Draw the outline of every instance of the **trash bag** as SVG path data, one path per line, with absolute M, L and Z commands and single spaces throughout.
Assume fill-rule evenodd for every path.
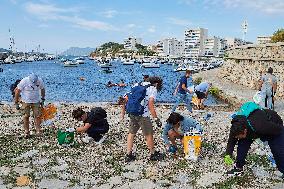
M 261 104 L 261 103 L 263 100 L 263 96 L 261 91 L 260 91 L 256 92 L 256 93 L 253 97 L 254 102 L 257 104 Z

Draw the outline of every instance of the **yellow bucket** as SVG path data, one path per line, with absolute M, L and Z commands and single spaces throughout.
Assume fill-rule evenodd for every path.
M 185 158 L 187 159 L 196 161 L 197 160 L 201 150 L 201 137 L 199 133 L 195 132 L 188 132 L 184 134 L 183 140 L 184 148 Z

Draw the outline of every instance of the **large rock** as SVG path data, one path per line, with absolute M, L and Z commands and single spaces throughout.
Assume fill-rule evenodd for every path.
M 63 189 L 67 188 L 70 183 L 69 182 L 56 179 L 44 179 L 39 182 L 41 183 L 38 183 L 38 188 L 41 189 Z

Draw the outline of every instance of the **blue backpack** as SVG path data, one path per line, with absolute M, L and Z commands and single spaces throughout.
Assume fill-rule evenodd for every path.
M 254 102 L 247 102 L 243 104 L 238 111 L 237 113 L 236 111 L 236 115 L 241 115 L 246 116 L 244 117 L 248 118 L 250 114 L 256 110 L 261 109 L 262 109 L 259 105 Z M 247 119 L 248 125 L 249 123 L 250 128 L 254 131 L 255 130 L 252 126 L 249 120 Z
M 136 86 L 131 88 L 131 92 L 126 96 L 128 96 L 128 100 L 126 106 L 126 111 L 127 113 L 132 115 L 137 116 L 143 115 L 144 111 L 144 107 L 145 106 L 141 105 L 142 100 L 145 99 L 146 94 L 146 90 L 150 85 L 142 86 L 141 83 Z

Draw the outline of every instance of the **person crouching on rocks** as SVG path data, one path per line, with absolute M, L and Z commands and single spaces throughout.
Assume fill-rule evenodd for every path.
M 275 111 L 267 109 L 258 109 L 254 111 L 247 117 L 243 115 L 235 115 L 232 120 L 228 142 L 224 160 L 227 165 L 233 164 L 233 160 L 231 159 L 234 149 L 235 145 L 238 144 L 237 155 L 234 168 L 226 173 L 229 175 L 238 175 L 243 172 L 243 168 L 247 154 L 254 139 L 259 138 L 263 141 L 267 141 L 272 153 L 276 163 L 278 170 L 283 174 L 282 177 L 284 180 L 284 131 L 283 122 L 281 118 Z
M 72 114 L 75 119 L 79 121 L 83 121 L 84 124 L 80 127 L 76 128 L 76 132 L 83 133 L 87 133 L 88 137 L 87 137 L 82 141 L 87 143 L 92 141 L 93 140 L 97 143 L 99 144 L 103 142 L 105 138 L 104 135 L 105 134 L 109 131 L 109 125 L 106 118 L 107 114 L 105 110 L 100 107 L 95 107 L 97 108 L 93 108 L 90 112 L 86 112 L 80 108 L 74 110 Z
M 167 147 L 168 151 L 169 152 L 174 154 L 176 153 L 178 148 L 177 147 L 176 139 L 180 139 L 182 142 L 183 144 L 183 137 L 184 133 L 188 132 L 192 129 L 194 128 L 200 132 L 202 132 L 202 129 L 201 124 L 194 119 L 189 117 L 185 117 L 178 113 L 174 112 L 172 113 L 171 113 L 163 130 L 162 137 Z

